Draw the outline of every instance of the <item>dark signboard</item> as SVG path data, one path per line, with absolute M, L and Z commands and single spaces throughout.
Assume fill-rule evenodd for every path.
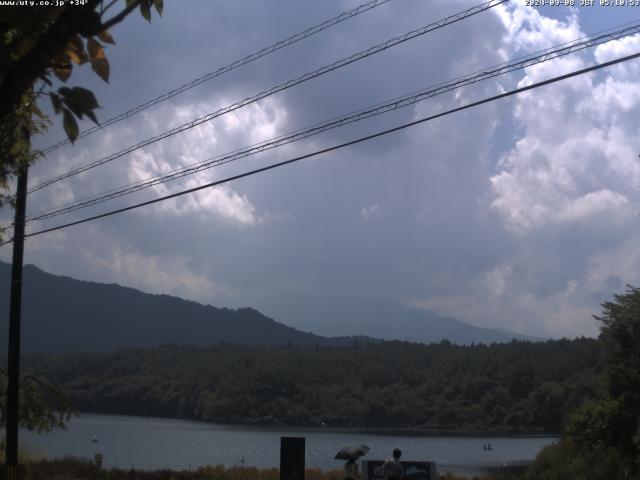
M 438 480 L 435 462 L 417 461 L 401 461 L 404 471 L 404 475 L 403 480 Z M 384 480 L 384 475 L 383 460 L 364 460 L 362 463 L 362 472 L 363 480 Z
M 305 468 L 305 437 L 281 437 L 280 462 L 280 480 L 304 480 Z

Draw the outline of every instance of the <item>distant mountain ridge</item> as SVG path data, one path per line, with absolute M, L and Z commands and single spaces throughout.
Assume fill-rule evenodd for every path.
M 468 345 L 474 343 L 482 343 L 486 344 L 508 342 L 514 339 L 520 340 L 539 341 L 543 339 L 514 333 L 500 329 L 479 327 L 451 317 L 447 317 L 431 311 L 383 304 L 378 306 L 376 314 L 378 321 L 371 322 L 371 327 L 367 329 L 367 334 L 374 337 L 402 340 L 425 343 L 437 342 L 443 339 L 447 339 L 456 344 Z M 383 319 L 393 319 L 393 322 L 379 321 Z M 391 333 L 385 323 L 391 325 Z
M 77 280 L 69 277 L 52 275 L 33 265 L 25 265 L 23 274 L 22 351 L 32 353 L 59 353 L 83 351 L 110 351 L 127 348 L 147 347 L 170 343 L 186 345 L 205 346 L 222 342 L 255 345 L 317 344 L 323 346 L 349 345 L 356 341 L 381 341 L 375 338 L 364 336 L 326 337 L 298 330 L 278 322 L 251 308 L 230 309 L 211 306 L 163 294 L 149 294 L 128 287 Z M 523 336 L 474 326 L 426 312 L 412 311 L 413 318 L 409 318 L 415 329 L 410 341 L 427 343 L 445 338 L 434 333 L 438 326 L 450 332 L 449 340 L 455 343 L 488 343 L 509 341 L 513 338 L 523 339 Z M 3 301 L 0 331 L 0 350 L 6 350 L 10 275 L 10 265 L 0 261 L 0 297 Z M 431 334 L 430 339 L 418 334 L 418 330 L 428 330 Z M 426 322 L 420 327 L 420 317 Z

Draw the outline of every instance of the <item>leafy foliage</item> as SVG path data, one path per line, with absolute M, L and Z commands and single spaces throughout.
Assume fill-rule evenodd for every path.
M 73 412 L 67 399 L 60 388 L 45 380 L 32 375 L 26 375 L 21 379 L 19 391 L 19 423 L 21 427 L 40 432 L 49 431 L 55 428 L 65 429 L 65 420 L 68 420 Z M 7 373 L 5 369 L 0 369 L 0 427 L 4 427 L 6 420 L 6 397 Z
M 65 457 L 54 459 L 33 459 L 28 462 L 20 462 L 21 472 L 20 478 L 27 480 L 58 479 L 109 480 L 131 480 L 132 478 L 140 480 L 278 480 L 280 476 L 279 469 L 275 468 L 262 469 L 242 466 L 226 467 L 222 465 L 206 465 L 192 470 L 150 470 L 111 468 L 98 468 L 90 460 L 73 457 Z M 305 480 L 343 480 L 344 472 L 343 468 L 325 471 L 315 468 L 305 468 Z M 479 476 L 473 476 L 474 480 L 525 480 L 521 476 L 508 473 L 498 473 Z M 441 480 L 468 480 L 468 478 L 445 472 L 440 476 Z
M 561 442 L 546 447 L 540 452 L 535 461 L 529 468 L 527 475 L 528 480 L 557 480 L 578 479 L 601 480 L 611 480 L 629 478 L 625 476 L 625 470 L 620 455 L 616 450 L 608 448 L 586 451 L 570 441 L 562 440 Z
M 625 294 L 615 295 L 615 301 L 603 304 L 603 315 L 595 318 L 602 323 L 601 333 L 600 337 L 603 341 L 606 357 L 606 367 L 608 392 L 610 396 L 624 402 L 626 406 L 633 409 L 640 415 L 640 351 L 638 347 L 640 343 L 640 289 L 631 286 Z
M 97 124 L 95 111 L 100 106 L 92 92 L 80 87 L 61 87 L 53 90 L 54 77 L 63 82 L 68 82 L 74 67 L 89 63 L 96 74 L 106 82 L 109 78 L 110 70 L 104 48 L 107 43 L 115 43 L 108 30 L 121 21 L 132 11 L 139 7 L 142 15 L 150 21 L 152 4 L 160 14 L 163 6 L 161 0 L 126 0 L 125 7 L 119 12 L 108 18 L 106 12 L 115 5 L 116 1 L 100 0 L 88 0 L 82 7 L 69 3 L 59 6 L 3 6 L 0 10 L 0 113 L 0 189 L 6 190 L 8 178 L 18 172 L 22 165 L 28 164 L 40 156 L 37 152 L 31 152 L 29 137 L 44 130 L 50 121 L 36 105 L 39 98 L 49 96 L 53 105 L 55 114 L 62 114 L 64 130 L 72 142 L 79 136 L 78 120 L 86 116 Z
M 604 358 L 604 389 L 597 401 L 589 402 L 572 414 L 564 427 L 562 439 L 559 444 L 542 452 L 530 470 L 530 479 L 588 478 L 595 480 L 622 479 L 640 479 L 640 348 L 640 288 L 629 287 L 626 293 L 614 296 L 614 301 L 603 304 L 603 315 L 595 318 L 602 323 L 600 337 Z
M 26 480 L 59 479 L 110 480 L 129 480 L 133 479 L 144 480 L 279 480 L 279 469 L 275 468 L 265 469 L 260 469 L 253 467 L 232 467 L 226 468 L 222 465 L 209 465 L 190 470 L 145 470 L 112 468 L 108 469 L 96 467 L 93 462 L 73 457 L 67 457 L 58 459 L 33 461 L 24 467 L 21 477 Z M 341 480 L 343 476 L 343 470 L 322 471 L 315 468 L 306 468 L 305 473 L 305 480 Z
M 108 353 L 91 353 L 27 357 L 26 364 L 32 371 L 64 386 L 74 407 L 80 410 L 110 413 L 165 416 L 235 423 L 315 425 L 322 423 L 334 425 L 425 428 L 498 429 L 558 432 L 569 412 L 597 395 L 601 365 L 599 344 L 592 338 L 534 343 L 517 341 L 507 344 L 455 346 L 447 342 L 429 345 L 394 342 L 375 344 L 354 344 L 349 347 L 256 347 L 225 345 L 205 348 L 168 346 Z

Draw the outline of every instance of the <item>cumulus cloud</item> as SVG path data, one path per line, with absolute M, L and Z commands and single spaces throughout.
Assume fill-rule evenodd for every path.
M 598 297 L 609 296 L 611 292 L 621 292 L 627 284 L 631 283 L 637 285 L 639 280 L 640 262 L 640 253 L 637 247 L 640 237 L 638 233 L 634 232 L 617 244 L 602 249 L 589 258 L 587 272 L 585 276 L 585 282 L 588 287 L 588 291 L 599 293 Z
M 544 338 L 554 337 L 597 336 L 599 327 L 593 316 L 597 311 L 580 291 L 581 287 L 576 280 L 570 279 L 559 289 L 547 295 L 540 295 L 517 284 L 518 278 L 511 278 L 511 286 L 505 283 L 504 271 L 494 270 L 486 273 L 483 280 L 482 275 L 474 276 L 461 293 L 421 298 L 409 298 L 404 304 L 413 308 L 434 311 L 459 318 L 481 318 L 484 326 L 507 329 L 516 332 L 534 335 Z
M 152 208 L 142 210 L 142 214 L 153 215 L 158 213 L 170 215 L 185 215 L 196 214 L 199 218 L 218 217 L 244 225 L 252 225 L 259 220 L 255 212 L 255 208 L 248 199 L 246 195 L 240 195 L 224 184 L 216 187 L 204 189 L 188 195 L 174 198 L 158 203 Z M 169 171 L 169 164 L 161 160 L 157 161 L 154 156 L 144 151 L 138 151 L 133 154 L 129 176 L 129 180 L 133 183 L 150 178 L 155 175 Z M 210 172 L 205 171 L 185 179 L 179 183 L 180 188 L 189 189 L 211 182 L 213 178 Z M 158 184 L 150 187 L 158 197 L 169 195 L 176 190 L 175 185 Z
M 514 147 L 499 161 L 497 173 L 491 177 L 494 196 L 492 206 L 503 215 L 511 228 L 521 233 L 550 224 L 599 219 L 605 214 L 629 219 L 639 198 L 634 187 L 638 180 L 639 166 L 636 153 L 640 145 L 634 133 L 640 125 L 634 118 L 626 114 L 639 111 L 638 81 L 630 85 L 625 73 L 611 70 L 600 76 L 586 75 L 518 96 L 514 111 L 514 116 L 521 134 Z M 524 16 L 528 23 L 519 30 L 509 28 L 509 37 L 515 44 L 537 49 L 548 47 L 548 37 L 553 37 L 553 31 L 563 39 L 567 30 L 575 38 L 581 35 L 574 15 L 565 23 L 544 21 L 538 11 L 516 8 L 503 16 L 510 17 L 514 25 L 521 24 Z M 526 69 L 526 75 L 518 84 L 523 85 L 582 67 L 594 56 L 596 61 L 617 57 L 636 48 L 640 36 L 599 46 L 593 53 L 578 57 L 564 58 Z
M 559 269 L 554 267 L 556 287 L 551 288 L 529 275 L 511 275 L 510 301 L 501 303 L 502 313 L 517 318 L 538 318 L 544 332 L 597 334 L 597 325 L 589 317 L 598 312 L 600 303 L 623 288 L 624 283 L 637 283 L 640 278 L 631 265 L 637 265 L 636 255 L 630 251 L 628 241 L 636 236 L 635 229 L 640 202 L 638 182 L 640 144 L 638 140 L 640 106 L 636 66 L 630 63 L 595 74 L 587 75 L 519 95 L 514 103 L 513 115 L 517 134 L 514 146 L 499 159 L 491 178 L 490 208 L 501 216 L 507 227 L 523 247 L 509 260 L 518 271 L 538 271 L 537 275 L 544 274 L 531 262 L 536 260 L 545 263 L 555 257 L 560 263 Z M 537 11 L 516 7 L 502 11 L 502 17 L 507 27 L 508 48 L 527 48 L 538 50 L 582 35 L 575 13 L 564 21 L 545 19 Z M 527 69 L 518 85 L 526 85 L 597 62 L 619 57 L 637 50 L 640 35 L 602 45 L 579 56 L 557 60 Z M 456 304 L 450 299 L 449 311 L 461 312 L 472 307 L 466 297 Z M 501 287 L 500 267 L 486 275 L 490 285 Z M 526 252 L 536 248 L 536 258 L 530 258 Z M 488 301 L 485 307 L 489 311 L 493 308 Z M 552 244 L 544 239 L 557 239 Z
M 580 31 L 578 11 L 573 9 L 568 17 L 563 20 L 555 19 L 542 15 L 538 9 L 526 7 L 525 2 L 519 1 L 498 7 L 496 11 L 506 31 L 504 37 L 503 47 L 508 55 L 515 51 L 523 51 L 530 52 L 545 49 L 555 45 L 575 40 L 580 37 Z
M 487 284 L 489 288 L 493 295 L 498 297 L 503 295 L 506 289 L 508 278 L 512 271 L 512 268 L 508 265 L 500 265 L 495 268 L 486 274 L 486 278 Z
M 217 120 L 199 125 L 183 133 L 150 145 L 81 174 L 54 184 L 49 188 L 36 192 L 30 199 L 30 213 L 59 206 L 125 185 L 136 184 L 160 175 L 207 162 L 234 151 L 241 147 L 251 145 L 277 135 L 282 128 L 287 116 L 286 109 L 275 99 L 268 99 L 260 103 L 251 105 L 240 111 L 230 113 Z M 31 185 L 117 152 L 125 146 L 134 145 L 167 130 L 167 125 L 181 125 L 204 113 L 214 111 L 231 102 L 224 97 L 194 103 L 164 104 L 142 114 L 134 131 L 126 123 L 116 125 L 109 130 L 109 135 L 89 139 L 69 152 L 57 151 L 43 164 L 37 164 Z M 145 208 L 140 211 L 147 215 L 192 215 L 196 218 L 213 220 L 219 219 L 242 226 L 252 225 L 271 217 L 268 211 L 259 215 L 246 194 L 237 193 L 229 184 L 206 190 L 181 198 L 166 201 L 153 208 Z M 217 167 L 200 171 L 166 183 L 154 185 L 138 194 L 127 196 L 118 201 L 104 204 L 101 211 L 141 200 L 147 200 L 211 182 L 224 176 Z M 239 169 L 247 169 L 254 157 L 237 160 Z M 92 210 L 80 210 L 74 218 L 85 216 Z M 62 219 L 73 219 L 75 216 L 66 216 Z
M 255 213 L 255 208 L 248 199 L 246 195 L 240 195 L 227 186 L 222 185 L 217 187 L 199 191 L 183 198 L 174 199 L 161 203 L 157 208 L 162 212 L 167 212 L 176 215 L 183 215 L 193 213 L 197 213 L 205 218 L 211 215 L 234 221 L 242 225 L 252 225 L 266 217 L 258 217 Z M 184 185 L 188 188 L 195 188 L 200 184 L 192 179 Z
M 368 207 L 363 207 L 360 212 L 362 217 L 365 221 L 369 221 L 380 217 L 380 207 L 377 203 Z
M 205 276 L 194 273 L 189 265 L 190 259 L 180 255 L 165 255 L 161 256 L 147 255 L 134 251 L 128 251 L 118 246 L 106 255 L 98 255 L 94 252 L 86 252 L 85 259 L 90 270 L 94 272 L 99 272 L 102 278 L 113 278 L 126 285 L 151 293 L 165 293 L 202 301 L 208 303 L 220 295 L 238 295 L 233 290 L 215 283 Z
M 376 300 L 425 308 L 488 327 L 500 327 L 539 336 L 598 334 L 592 316 L 612 293 L 640 280 L 637 225 L 640 183 L 640 86 L 637 61 L 532 91 L 288 167 L 64 231 L 53 237 L 35 237 L 28 242 L 28 260 L 54 272 L 92 280 L 117 282 L 152 292 L 165 292 L 220 305 L 253 306 L 293 326 L 326 334 L 365 333 Z M 476 16 L 204 124 L 33 195 L 28 208 L 38 210 L 199 162 L 357 109 L 582 36 L 582 13 L 576 9 L 552 19 L 518 1 Z M 142 94 L 130 85 L 145 85 L 152 97 L 213 67 L 227 63 L 287 32 L 298 31 L 345 8 L 338 2 L 315 2 L 306 9 L 292 8 L 293 2 L 259 3 L 240 31 L 234 23 L 239 6 L 194 1 L 193 8 L 173 10 L 143 38 L 139 24 L 123 22 L 116 38 L 131 48 L 114 48 L 110 58 L 115 80 L 99 95 L 106 117 L 131 107 Z M 68 148 L 58 151 L 32 169 L 33 183 L 115 151 L 395 35 L 472 6 L 473 1 L 452 2 L 415 2 L 401 7 L 392 2 L 287 50 L 226 75 Z M 525 85 L 637 50 L 640 39 L 633 37 L 562 58 L 421 103 L 416 106 L 172 182 L 113 202 L 118 207 L 207 183 L 241 171 L 388 128 L 521 85 Z M 201 28 L 206 17 L 210 41 L 203 45 L 198 29 L 185 31 L 186 20 Z M 64 217 L 72 221 L 107 206 Z M 148 55 L 161 42 L 165 56 Z

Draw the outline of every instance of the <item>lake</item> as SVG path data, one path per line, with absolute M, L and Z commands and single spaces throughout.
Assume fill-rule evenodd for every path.
M 306 466 L 325 470 L 342 468 L 343 462 L 332 459 L 342 446 L 364 443 L 372 448 L 366 459 L 384 459 L 390 456 L 393 448 L 398 447 L 403 451 L 403 459 L 436 461 L 440 472 L 449 470 L 455 473 L 470 475 L 501 465 L 531 461 L 540 449 L 558 439 L 552 436 L 485 436 L 445 435 L 441 433 L 385 432 L 343 428 L 252 427 L 225 425 L 183 420 L 95 414 L 84 414 L 70 420 L 66 431 L 56 431 L 44 434 L 20 431 L 20 444 L 51 457 L 70 455 L 91 458 L 97 453 L 102 453 L 104 467 L 152 469 L 166 468 L 181 469 L 193 469 L 205 464 L 243 465 L 264 468 L 279 467 L 280 436 L 302 436 L 306 438 Z M 489 451 L 482 448 L 485 443 L 490 443 L 493 449 Z M 95 435 L 97 442 L 91 441 Z

